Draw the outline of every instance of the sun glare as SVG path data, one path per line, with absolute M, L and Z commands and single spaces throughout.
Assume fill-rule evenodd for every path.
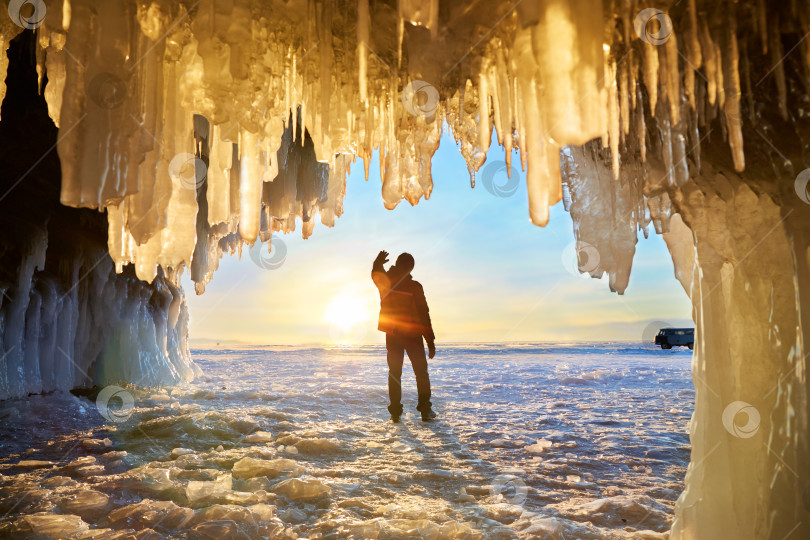
M 348 291 L 344 291 L 335 296 L 326 306 L 323 319 L 329 326 L 330 336 L 333 342 L 337 344 L 358 344 L 364 342 L 369 330 L 368 326 L 372 323 L 373 314 L 370 306 L 358 295 Z

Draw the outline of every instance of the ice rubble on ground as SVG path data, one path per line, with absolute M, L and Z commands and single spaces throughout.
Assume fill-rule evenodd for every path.
M 0 461 L 0 514 L 9 510 L 20 498 L 24 501 L 0 522 L 0 537 L 30 537 L 32 529 L 25 516 L 45 512 L 69 517 L 45 519 L 39 527 L 52 526 L 53 537 L 65 537 L 70 530 L 83 527 L 80 538 L 142 536 L 182 538 L 217 534 L 237 538 L 315 538 L 333 533 L 351 538 L 394 538 L 408 535 L 429 538 L 661 538 L 643 528 L 667 529 L 675 494 L 666 495 L 664 513 L 642 493 L 657 482 L 676 486 L 682 473 L 660 477 L 648 470 L 637 472 L 613 484 L 605 457 L 589 459 L 589 449 L 570 447 L 571 437 L 588 437 L 582 430 L 605 409 L 585 416 L 574 406 L 569 417 L 560 411 L 558 428 L 575 418 L 570 431 L 549 430 L 534 422 L 546 405 L 536 395 L 515 397 L 506 383 L 490 398 L 489 414 L 500 417 L 500 426 L 481 416 L 481 410 L 466 407 L 480 402 L 468 395 L 444 399 L 444 422 L 430 427 L 413 418 L 398 426 L 379 422 L 371 412 L 380 404 L 358 398 L 384 390 L 384 365 L 367 355 L 355 358 L 351 372 L 342 367 L 351 397 L 338 406 L 325 383 L 313 392 L 267 405 L 261 396 L 248 392 L 223 395 L 214 412 L 178 413 L 162 399 L 137 409 L 127 423 L 98 427 L 84 435 L 89 440 L 113 439 L 113 445 L 91 451 L 79 445 L 78 456 L 59 461 L 63 451 L 54 448 L 54 460 L 40 449 L 19 463 L 13 458 Z M 273 364 L 253 366 L 264 378 L 244 369 L 230 384 L 285 387 L 303 371 L 293 368 L 282 374 L 272 368 L 289 362 L 272 354 Z M 684 401 L 670 398 L 645 410 L 655 429 L 628 430 L 666 445 L 672 434 L 662 433 L 667 409 Z M 528 461 L 523 447 L 493 447 L 488 443 L 496 436 L 508 440 L 555 442 L 545 448 L 545 463 L 554 462 L 554 470 Z M 520 503 L 492 486 L 495 474 L 520 475 L 530 486 L 530 497 Z M 198 387 L 220 388 L 218 375 L 173 392 L 185 411 L 199 403 L 206 406 L 207 394 Z M 319 448 L 323 441 L 339 441 L 340 454 L 317 452 L 288 456 L 277 449 L 283 444 L 294 447 L 309 439 Z M 462 387 L 468 373 L 466 360 L 445 359 L 444 369 L 456 373 L 443 387 Z M 569 476 L 590 477 L 604 473 L 599 486 L 579 493 Z M 478 369 L 504 380 L 502 360 L 479 362 Z M 35 417 L 39 411 L 26 411 L 33 403 L 49 404 L 40 396 L 14 402 L 24 417 Z M 56 418 L 69 418 L 80 400 L 64 400 L 70 411 L 53 411 Z M 251 433 L 277 433 L 270 441 L 246 442 Z M 461 443 L 466 433 L 476 433 L 483 427 L 487 438 Z M 550 380 L 549 374 L 537 369 L 527 383 Z M 229 448 L 211 449 L 210 430 Z M 639 470 L 653 466 L 651 460 L 632 458 Z M 680 389 L 687 371 L 680 359 Z M 615 397 L 626 390 L 604 385 Z M 615 402 L 630 411 L 632 399 Z M 549 485 L 560 489 L 552 504 Z M 633 493 L 632 497 L 607 494 L 625 490 Z M 616 371 L 638 374 L 638 369 L 622 367 Z M 408 452 L 395 452 L 397 442 L 409 448 Z M 87 467 L 98 467 L 91 477 L 83 474 Z M 576 395 L 576 403 L 588 402 L 588 396 Z M 154 392 L 140 389 L 144 401 Z M 60 435 L 65 430 L 52 427 L 51 434 Z M 130 452 L 113 449 L 121 442 Z M 613 453 L 622 463 L 630 456 Z M 121 460 L 128 462 L 123 469 L 114 464 Z M 550 393 L 565 393 L 565 386 Z M 607 499 L 591 503 L 597 495 Z
M 309 2 L 203 1 L 193 4 L 177 0 L 134 4 L 104 0 L 48 1 L 44 23 L 37 29 L 36 61 L 50 115 L 60 128 L 58 147 L 62 170 L 61 201 L 66 205 L 107 209 L 109 254 L 120 272 L 130 263 L 141 280 L 166 280 L 163 297 L 173 306 L 180 272 L 188 267 L 200 293 L 224 253 L 292 229 L 300 216 L 304 237 L 312 233 L 317 212 L 328 226 L 341 214 L 346 172 L 357 155 L 368 169 L 372 150 L 380 150 L 383 203 L 391 209 L 403 199 L 413 204 L 433 191 L 430 164 L 444 121 L 457 140 L 474 182 L 495 128 L 509 171 L 513 148 L 525 168 L 531 221 L 546 224 L 549 206 L 562 199 L 573 217 L 579 270 L 598 278 L 607 272 L 612 291 L 626 290 L 638 231 L 652 223 L 671 248 L 676 275 L 693 300 L 698 339 L 695 356 L 696 412 L 692 424 L 693 460 L 673 530 L 673 537 L 740 535 L 754 530 L 758 536 L 810 535 L 803 490 L 810 482 L 810 422 L 806 376 L 806 316 L 810 312 L 807 191 L 797 175 L 807 162 L 806 96 L 810 69 L 806 2 L 768 3 L 662 2 L 658 10 L 633 3 L 605 4 L 599 0 L 441 3 L 435 0 Z M 74 310 L 100 290 L 109 272 L 58 305 L 46 287 L 30 288 L 46 246 L 41 240 L 28 245 L 13 284 L 0 283 L 4 353 L 8 370 L 0 382 L 0 397 L 47 389 L 57 380 L 83 385 L 84 379 L 52 354 L 57 338 L 35 332 L 58 312 Z M 145 298 L 129 301 L 114 344 L 127 360 L 109 364 L 134 379 L 144 372 L 175 380 L 189 364 L 168 360 L 185 339 L 163 340 L 177 310 L 163 310 L 156 325 Z M 723 408 L 742 399 L 753 403 L 765 420 L 751 445 L 723 428 Z M 0 40 L 5 45 L 21 30 L 2 16 Z M 145 334 L 161 354 L 133 355 Z M 77 323 L 58 335 L 100 331 Z M 124 299 L 126 287 L 112 287 L 105 295 Z

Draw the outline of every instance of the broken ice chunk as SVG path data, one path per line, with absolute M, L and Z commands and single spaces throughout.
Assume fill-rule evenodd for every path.
M 92 456 L 84 456 L 76 459 L 64 467 L 67 468 L 77 468 L 82 466 L 89 465 L 96 463 L 96 457 Z
M 661 529 L 668 526 L 667 512 L 664 507 L 649 497 L 634 497 L 622 495 L 598 500 L 582 504 L 575 510 L 574 515 L 580 519 L 586 519 L 599 527 L 610 527 L 637 526 L 643 524 L 644 528 Z
M 393 451 L 399 453 L 405 453 L 411 451 L 412 449 L 410 446 L 400 441 L 395 442 L 397 443 L 392 444 L 389 448 Z
M 106 513 L 110 496 L 95 490 L 87 489 L 67 497 L 61 501 L 60 506 L 63 511 L 73 514 L 76 514 L 89 521 L 97 518 Z
M 339 452 L 341 450 L 341 446 L 338 440 L 334 439 L 316 438 L 304 439 L 295 444 L 296 449 L 303 454 L 313 455 L 314 454 L 330 454 Z
M 54 476 L 43 479 L 41 482 L 41 486 L 44 488 L 51 488 L 62 487 L 66 486 L 71 487 L 78 485 L 78 482 L 75 480 L 66 476 Z
M 174 484 L 170 476 L 170 469 L 149 469 L 133 470 L 132 473 L 139 477 L 140 483 L 142 486 L 153 491 L 161 491 L 173 488 Z
M 190 449 L 180 447 L 172 449 L 171 454 L 170 454 L 173 459 L 177 458 L 177 457 L 190 454 L 194 454 L 194 451 Z
M 456 497 L 457 502 L 475 502 L 475 497 L 467 493 L 467 492 L 465 487 L 461 487 L 458 494 L 457 499 Z
M 292 500 L 306 500 L 320 498 L 331 494 L 331 488 L 317 479 L 313 478 L 308 478 L 302 479 L 296 478 L 292 478 L 280 482 L 275 488 L 275 492 L 285 496 Z
M 24 516 L 16 521 L 14 525 L 15 532 L 26 533 L 30 533 L 34 536 L 42 536 L 52 538 L 68 538 L 74 536 L 88 528 L 88 524 L 83 521 L 79 516 L 64 514 L 52 514 L 44 512 Z
M 536 453 L 542 453 L 546 448 L 551 448 L 553 443 L 547 440 L 538 440 L 535 444 L 524 447 L 527 452 Z
M 495 439 L 490 443 L 492 447 L 499 448 L 516 448 L 524 444 L 524 440 L 515 440 L 507 438 L 498 438 L 500 439 Z
M 51 461 L 37 460 L 22 460 L 15 465 L 15 467 L 28 469 L 49 468 L 55 465 L 55 463 Z
M 254 504 L 248 507 L 250 511 L 259 516 L 263 520 L 268 521 L 272 519 L 276 508 L 275 506 L 262 503 L 257 503 L 259 504 Z
M 196 538 L 207 539 L 236 538 L 247 538 L 244 534 L 239 534 L 240 532 L 236 522 L 229 520 L 216 520 L 202 523 L 194 527 L 192 530 Z
M 237 478 L 250 478 L 260 476 L 276 477 L 284 473 L 295 475 L 302 474 L 306 469 L 294 460 L 283 458 L 268 460 L 246 457 L 235 463 L 232 469 L 233 476 Z
M 232 474 L 225 474 L 213 481 L 190 481 L 186 488 L 186 493 L 187 497 L 190 502 L 195 501 L 199 499 L 227 494 L 232 490 Z
M 77 476 L 85 477 L 96 476 L 103 474 L 106 470 L 104 465 L 96 464 L 92 465 L 88 465 L 76 468 L 75 472 Z
M 248 435 L 244 438 L 244 442 L 253 444 L 258 443 L 264 443 L 271 442 L 272 438 L 272 434 L 270 432 L 262 431 L 258 431 Z
M 145 499 L 140 502 L 116 509 L 109 514 L 108 519 L 111 525 L 116 527 L 137 528 L 152 527 L 159 523 L 161 527 L 177 529 L 186 524 L 194 515 L 194 511 L 189 508 L 181 507 L 170 501 L 157 501 L 149 499 Z
M 537 518 L 530 521 L 531 525 L 522 531 L 521 532 L 536 538 L 542 538 L 552 540 L 563 540 L 564 538 L 565 528 L 560 520 L 553 518 Z
M 108 438 L 102 439 L 97 439 L 89 438 L 82 440 L 82 447 L 90 451 L 98 451 L 102 452 L 111 449 L 112 445 L 112 441 Z

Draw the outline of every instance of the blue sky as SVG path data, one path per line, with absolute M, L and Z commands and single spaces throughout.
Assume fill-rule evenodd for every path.
M 434 189 L 430 199 L 413 207 L 405 200 L 390 212 L 383 207 L 377 153 L 371 165 L 369 181 L 365 181 L 361 159 L 353 164 L 344 201 L 344 214 L 330 230 L 318 222 L 312 237 L 303 241 L 299 231 L 281 237 L 287 248 L 286 258 L 279 268 L 262 269 L 253 262 L 245 249 L 241 258 L 225 256 L 203 295 L 195 296 L 187 277 L 183 279 L 191 314 L 190 339 L 197 341 L 238 341 L 255 344 L 345 343 L 382 343 L 383 335 L 375 329 L 379 298 L 369 275 L 372 261 L 381 249 L 391 252 L 391 260 L 404 250 L 413 254 L 417 263 L 412 274 L 425 288 L 438 342 L 484 342 L 572 340 L 637 340 L 648 321 L 655 318 L 676 325 L 690 324 L 691 304 L 674 276 L 672 262 L 663 239 L 652 232 L 648 240 L 640 236 L 628 289 L 623 297 L 610 292 L 606 282 L 571 274 L 563 264 L 563 251 L 574 241 L 571 218 L 560 203 L 552 208 L 550 224 L 542 229 L 529 222 L 524 172 L 513 196 L 497 197 L 479 185 L 471 190 L 466 165 L 452 137 L 445 133 L 432 162 Z M 495 142 L 489 151 L 487 164 L 503 160 L 503 151 Z M 512 162 L 519 169 L 517 153 Z

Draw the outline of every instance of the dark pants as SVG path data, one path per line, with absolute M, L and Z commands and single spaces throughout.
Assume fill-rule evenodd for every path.
M 398 336 L 386 333 L 387 360 L 389 368 L 389 375 L 388 382 L 390 402 L 388 409 L 392 416 L 400 416 L 403 410 L 401 402 L 401 378 L 405 351 L 410 359 L 416 377 L 418 397 L 417 410 L 422 411 L 429 410 L 431 406 L 430 398 L 431 393 L 427 362 L 423 341 L 421 336 L 412 337 Z

